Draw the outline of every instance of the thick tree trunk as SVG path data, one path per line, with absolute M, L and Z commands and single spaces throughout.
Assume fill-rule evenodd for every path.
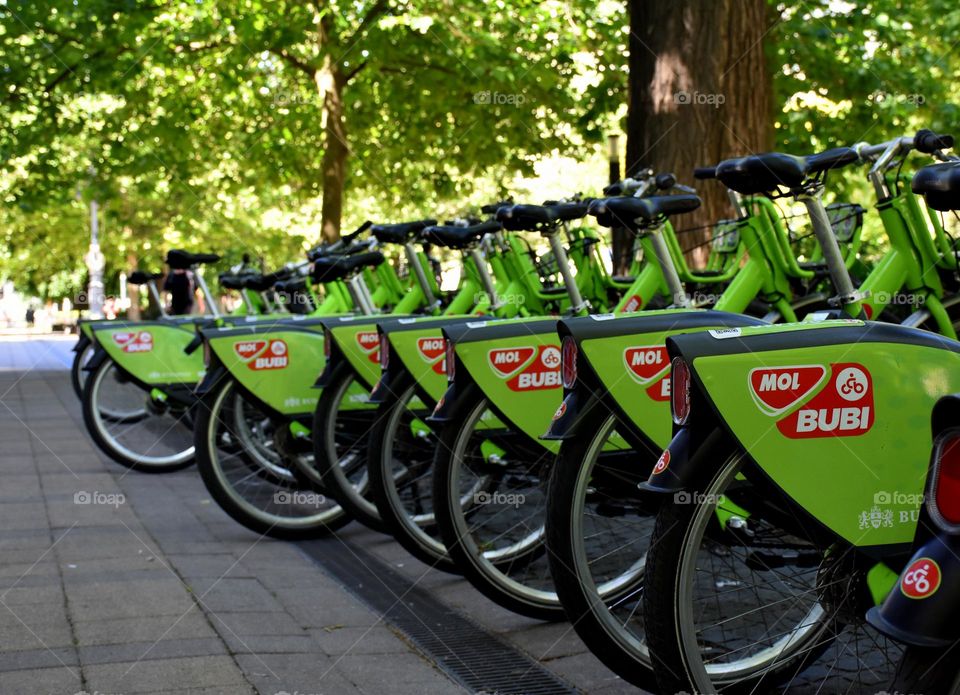
M 675 219 L 674 226 L 679 229 L 709 224 L 732 214 L 722 185 L 712 181 L 694 182 L 692 175 L 694 167 L 714 164 L 731 156 L 767 151 L 771 144 L 771 78 L 764 52 L 764 37 L 775 18 L 767 13 L 768 0 L 676 0 L 666 3 L 661 0 L 628 0 L 630 13 L 629 66 L 629 96 L 626 175 L 630 175 L 647 166 L 677 174 L 678 182 L 696 186 L 705 203 L 698 212 Z M 679 235 L 682 246 L 689 251 L 709 238 L 709 229 Z M 689 253 L 695 263 L 704 260 L 708 250 L 702 246 Z M 614 257 L 624 259 L 622 238 Z
M 325 147 L 322 159 L 323 195 L 321 218 L 321 231 L 323 239 L 327 241 L 336 241 L 340 236 L 344 185 L 349 151 L 344 114 L 343 92 L 347 81 L 346 77 L 328 57 L 322 69 L 316 71 L 315 80 L 323 102 L 323 113 L 325 136 Z

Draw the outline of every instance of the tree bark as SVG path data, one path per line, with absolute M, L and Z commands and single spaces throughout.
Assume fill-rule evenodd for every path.
M 325 146 L 322 159 L 323 193 L 321 216 L 321 233 L 324 240 L 331 242 L 339 239 L 342 215 L 343 197 L 349 151 L 344 113 L 343 93 L 347 78 L 328 55 L 323 66 L 314 76 L 323 104 L 323 116 L 325 136 Z
M 704 204 L 697 212 L 677 218 L 673 224 L 677 230 L 709 224 L 732 214 L 724 189 L 718 182 L 693 180 L 694 167 L 710 165 L 733 156 L 768 151 L 771 145 L 772 81 L 764 51 L 764 37 L 776 19 L 768 13 L 766 0 L 676 0 L 666 3 L 661 0 L 628 0 L 630 15 L 629 64 L 629 98 L 627 124 L 626 176 L 649 166 L 658 172 L 674 172 L 680 183 L 696 186 Z M 680 234 L 680 241 L 693 263 L 703 262 L 709 251 L 702 245 L 709 237 L 709 229 Z M 629 261 L 629 248 L 624 252 L 621 238 L 614 258 Z

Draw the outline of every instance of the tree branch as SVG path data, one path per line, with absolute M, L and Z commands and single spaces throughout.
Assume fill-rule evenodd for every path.
M 343 79 L 345 85 L 347 83 L 358 73 L 367 65 L 369 61 L 365 60 L 360 63 L 352 70 L 345 75 L 344 80 Z
M 316 72 L 316 69 L 308 63 L 294 56 L 282 48 L 272 48 L 270 51 L 281 58 L 293 67 L 313 79 Z
M 343 44 L 351 47 L 355 42 L 366 30 L 368 26 L 385 14 L 390 10 L 389 4 L 389 0 L 376 0 L 372 6 L 367 10 L 356 29 Z

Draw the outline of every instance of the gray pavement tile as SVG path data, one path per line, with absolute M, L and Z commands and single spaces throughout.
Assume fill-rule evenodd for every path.
M 0 644 L 5 652 L 37 650 L 49 648 L 66 647 L 73 647 L 74 639 L 70 624 L 65 618 L 52 621 L 41 621 L 27 612 L 14 609 L 19 619 L 0 607 L 3 617 L 0 621 Z
M 319 627 L 344 626 L 367 627 L 377 622 L 377 616 L 365 606 L 354 601 L 344 590 L 328 585 L 320 585 L 306 589 L 280 589 L 275 592 L 277 599 L 292 616 L 304 627 Z
M 264 612 L 245 612 L 220 611 L 211 616 L 211 622 L 215 629 L 222 634 L 230 634 L 242 636 L 257 635 L 265 636 L 272 635 L 285 635 L 300 636 L 308 634 L 287 612 L 280 610 Z
M 266 695 L 331 695 L 353 695 L 363 692 L 334 668 L 334 660 L 313 654 L 282 654 L 244 655 L 236 655 L 237 662 L 260 693 Z M 380 692 L 394 692 L 390 685 L 382 684 Z
M 166 559 L 169 564 L 175 568 L 177 572 L 184 576 L 192 579 L 209 578 L 217 578 L 227 576 L 232 578 L 256 576 L 254 572 L 232 554 L 224 553 L 205 555 L 168 555 Z
M 350 654 L 336 658 L 335 669 L 349 680 L 366 692 L 375 692 L 390 683 L 390 691 L 395 693 L 448 692 L 466 692 L 432 664 L 416 652 L 409 652 L 375 658 L 370 655 Z
M 234 660 L 228 656 L 204 656 L 196 657 L 92 665 L 84 669 L 88 691 L 110 693 L 140 693 L 173 689 L 198 689 L 208 687 L 229 687 L 245 688 L 249 685 Z
M 323 655 L 323 653 L 315 642 L 307 635 L 237 635 L 224 631 L 221 635 L 232 653 L 237 654 L 249 653 L 254 654 L 283 654 L 306 653 Z
M 42 648 L 17 651 L 8 651 L 0 652 L 0 671 L 14 671 L 28 669 L 34 669 L 51 668 L 67 666 L 75 669 L 78 665 L 78 657 L 75 649 L 71 647 L 40 647 Z
M 399 636 L 383 622 L 368 627 L 343 627 L 313 628 L 309 630 L 309 634 L 325 653 L 334 656 L 345 654 L 389 654 L 405 652 L 411 650 L 408 642 Z
M 79 669 L 75 668 L 71 671 L 61 666 L 56 667 L 29 669 L 13 671 L 0 672 L 0 692 L 12 695 L 24 694 L 37 695 L 71 695 L 78 692 L 82 689 L 82 682 Z
M 75 585 L 67 584 L 66 590 L 72 615 L 78 620 L 87 620 L 132 617 L 140 615 L 180 615 L 196 606 L 181 583 L 172 576 L 167 579 L 153 581 L 121 582 L 103 582 L 92 584 Z
M 216 613 L 220 611 L 238 612 L 243 611 L 268 611 L 278 607 L 276 599 L 254 578 L 233 578 L 228 576 L 223 578 L 202 578 L 190 580 L 188 583 L 194 593 L 203 604 L 206 610 Z
M 201 611 L 194 609 L 185 615 L 147 616 L 98 620 L 77 620 L 73 624 L 77 642 L 80 647 L 98 645 L 121 644 L 131 642 L 153 642 L 160 639 L 169 640 L 214 638 L 217 634 Z
M 190 638 L 170 639 L 166 636 L 158 640 L 117 644 L 79 646 L 78 649 L 79 657 L 85 668 L 93 664 L 112 663 L 218 655 L 227 655 L 227 650 L 223 642 L 218 637 L 204 638 Z

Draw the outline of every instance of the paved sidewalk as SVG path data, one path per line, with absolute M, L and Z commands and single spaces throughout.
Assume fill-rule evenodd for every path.
M 30 343 L 0 342 L 0 675 L 0 693 L 270 693 L 463 693 L 462 688 L 307 556 L 297 545 L 258 537 L 232 521 L 210 499 L 194 469 L 161 476 L 132 473 L 100 456 L 86 435 L 64 363 L 72 343 L 37 341 Z M 353 524 L 340 531 L 341 539 L 364 548 L 447 604 L 526 653 L 585 693 L 635 692 L 596 661 L 566 624 L 544 625 L 501 610 L 478 594 L 461 579 L 426 569 L 390 539 Z

